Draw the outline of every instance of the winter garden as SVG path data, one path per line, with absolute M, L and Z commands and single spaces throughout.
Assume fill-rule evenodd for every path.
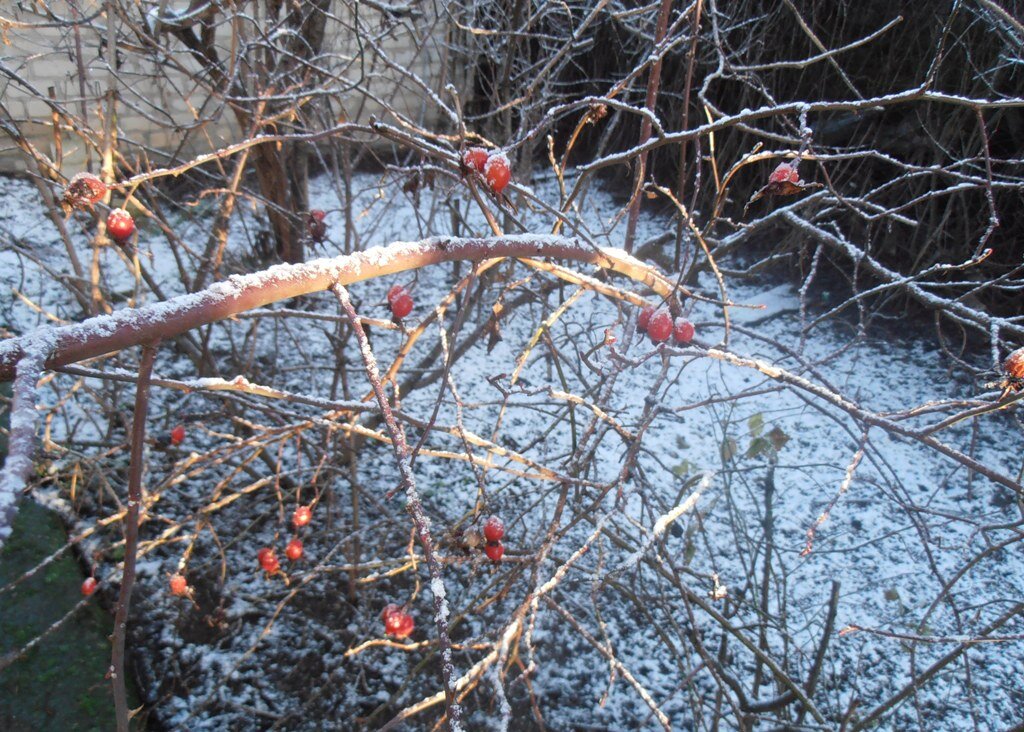
M 775 0 L 659 2 L 353 2 L 345 0 L 18 0 L 0 8 L 0 729 L 19 730 L 995 730 L 1024 729 L 1024 102 L 1024 6 L 1014 0 L 911 3 Z

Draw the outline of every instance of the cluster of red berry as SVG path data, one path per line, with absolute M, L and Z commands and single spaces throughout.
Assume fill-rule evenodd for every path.
M 646 332 L 654 343 L 661 343 L 672 337 L 677 344 L 686 344 L 692 341 L 695 334 L 695 329 L 692 323 L 682 316 L 673 321 L 670 311 L 665 307 L 656 309 L 651 306 L 643 308 L 638 318 L 637 329 L 642 332 Z
M 466 168 L 483 175 L 488 185 L 495 194 L 500 194 L 507 186 L 511 178 L 510 164 L 506 155 L 500 151 L 494 151 L 489 153 L 485 148 L 473 147 L 465 151 L 463 158 L 463 162 Z
M 393 317 L 396 321 L 400 321 L 409 315 L 413 309 L 414 303 L 413 299 L 406 288 L 401 285 L 396 284 L 390 288 L 387 294 L 387 300 L 391 310 Z
M 483 528 L 483 533 L 486 540 L 485 553 L 488 558 L 495 562 L 500 561 L 504 553 L 504 547 L 501 541 L 505 532 L 504 525 L 499 517 L 492 515 L 485 522 Z
M 280 564 L 275 552 L 271 547 L 264 547 L 258 551 L 257 557 L 261 568 L 268 574 L 274 574 L 280 570 Z M 304 549 L 301 539 L 293 538 L 288 543 L 285 550 L 285 554 L 290 561 L 297 561 L 303 557 Z
M 258 552 L 257 557 L 261 567 L 267 574 L 273 574 L 280 570 L 280 563 L 273 549 L 269 547 L 264 547 Z M 307 505 L 297 506 L 292 516 L 293 526 L 298 529 L 309 525 L 312 519 L 312 507 Z M 297 561 L 303 557 L 304 553 L 303 542 L 297 537 L 293 537 L 286 546 L 285 555 L 291 561 Z
M 257 560 L 262 570 L 268 574 L 277 573 L 281 568 L 279 560 L 273 548 L 269 547 L 262 547 L 257 554 Z M 297 529 L 306 526 L 312 521 L 312 510 L 310 506 L 298 506 L 292 515 L 292 523 Z M 170 578 L 170 593 L 176 596 L 186 596 L 189 591 L 188 582 L 182 574 L 176 574 Z M 303 557 L 304 553 L 303 543 L 299 538 L 295 537 L 288 542 L 285 549 L 285 554 L 290 561 L 297 561 Z M 92 594 L 96 589 L 97 583 L 95 579 L 91 577 L 86 579 L 82 586 L 82 594 L 87 596 Z
M 389 604 L 384 609 L 381 616 L 384 624 L 385 633 L 393 637 L 400 639 L 406 638 L 413 632 L 415 625 L 414 618 L 401 607 L 395 604 Z
M 62 198 L 62 204 L 66 210 L 77 209 L 91 209 L 94 205 L 102 200 L 108 190 L 108 186 L 96 175 L 86 172 L 82 172 L 75 175 L 66 186 Z M 114 208 L 109 213 L 106 220 L 106 228 L 109 235 L 117 242 L 121 244 L 125 243 L 135 231 L 136 227 L 132 215 L 123 208 Z

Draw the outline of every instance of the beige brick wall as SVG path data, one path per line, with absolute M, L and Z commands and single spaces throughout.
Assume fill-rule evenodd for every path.
M 45 5 L 63 20 L 51 20 L 34 11 L 0 2 L 0 61 L 0 121 L 13 122 L 36 148 L 55 161 L 58 155 L 48 91 L 52 86 L 58 106 L 93 131 L 93 139 L 99 142 L 107 107 L 105 97 L 111 77 L 105 58 L 106 17 L 102 0 L 79 0 L 79 9 L 86 22 L 77 25 L 86 94 L 81 94 L 73 10 L 62 0 L 51 0 Z M 130 160 L 140 155 L 143 145 L 152 161 L 163 164 L 168 153 L 184 158 L 244 139 L 232 111 L 189 76 L 200 68 L 181 41 L 163 34 L 163 45 L 171 51 L 168 61 L 158 70 L 153 56 L 134 52 L 125 42 L 138 43 L 137 36 L 118 17 L 119 65 L 116 76 L 119 152 Z M 330 8 L 335 17 L 327 22 L 327 54 L 321 65 L 336 74 L 334 108 L 343 107 L 349 119 L 365 123 L 371 115 L 384 117 L 380 101 L 428 127 L 444 119 L 416 85 L 388 67 L 372 50 L 375 43 L 395 62 L 408 68 L 436 91 L 440 83 L 444 23 L 429 15 L 432 4 L 411 2 L 422 11 L 419 17 L 388 21 L 363 4 L 358 11 L 366 51 L 360 60 L 351 6 L 338 1 Z M 60 165 L 67 176 L 82 168 L 88 151 L 79 136 L 65 129 L 61 133 Z M 7 135 L 0 130 L 0 172 L 24 172 L 29 165 L 25 157 Z M 141 24 L 142 10 L 159 5 L 160 0 L 121 0 L 131 22 Z M 217 31 L 218 45 L 229 43 L 230 23 L 221 16 Z M 187 8 L 187 0 L 166 0 L 168 9 Z M 251 24 L 239 19 L 237 25 L 251 42 Z M 251 3 L 237 3 L 248 12 L 257 12 Z M 362 78 L 360 90 L 346 90 Z M 154 81 L 155 70 L 165 79 L 161 82 Z M 97 153 L 91 153 L 95 169 Z

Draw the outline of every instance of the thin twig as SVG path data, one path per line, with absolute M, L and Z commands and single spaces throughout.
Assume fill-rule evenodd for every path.
M 366 371 L 385 422 L 407 497 L 407 507 L 413 519 L 431 579 L 431 584 L 440 651 L 442 658 L 441 670 L 445 696 L 446 715 L 451 732 L 461 731 L 461 707 L 456 703 L 454 688 L 452 681 L 455 674 L 452 658 L 448 624 L 448 608 L 442 574 L 442 568 L 434 553 L 429 519 L 423 509 L 411 469 L 409 450 L 403 430 L 396 420 L 382 386 L 376 360 L 345 287 L 337 283 L 332 289 L 349 320 L 363 359 Z

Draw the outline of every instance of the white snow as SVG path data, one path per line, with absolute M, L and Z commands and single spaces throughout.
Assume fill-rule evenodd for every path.
M 678 591 L 656 568 L 675 567 L 684 586 L 705 599 L 725 590 L 735 625 L 756 629 L 759 599 L 747 582 L 763 570 L 766 458 L 752 449 L 776 427 L 787 439 L 774 470 L 771 613 L 788 621 L 766 633 L 769 651 L 801 679 L 819 646 L 832 578 L 842 581 L 836 627 L 857 626 L 966 639 L 1024 594 L 1024 567 L 1018 543 L 968 563 L 1013 535 L 1016 516 L 1004 491 L 919 443 L 871 429 L 862 461 L 849 472 L 863 430 L 834 403 L 777 382 L 782 370 L 842 394 L 860 409 L 895 412 L 931 402 L 939 409 L 901 422 L 919 427 L 947 416 L 943 401 L 984 397 L 951 375 L 933 344 L 878 327 L 862 337 L 838 317 L 815 326 L 799 357 L 785 350 L 801 347 L 799 290 L 772 281 L 730 282 L 731 298 L 766 309 L 733 308 L 730 347 L 708 354 L 724 335 L 720 312 L 707 302 L 687 302 L 697 333 L 694 346 L 655 353 L 645 339 L 626 344 L 624 325 L 633 311 L 587 292 L 550 328 L 551 345 L 569 358 L 589 353 L 589 366 L 560 375 L 535 354 L 524 366 L 521 386 L 505 397 L 499 391 L 538 324 L 560 303 L 558 291 L 540 298 L 541 273 L 511 267 L 486 285 L 483 309 L 469 312 L 455 346 L 488 317 L 492 303 L 528 289 L 534 297 L 501 323 L 502 341 L 474 344 L 451 373 L 464 406 L 458 419 L 452 399 L 437 386 L 401 395 L 401 414 L 426 422 L 440 399 L 437 424 L 458 425 L 560 473 L 591 412 L 567 401 L 551 398 L 554 391 L 579 395 L 635 435 L 648 398 L 657 408 L 637 456 L 639 471 L 582 518 L 536 568 L 528 562 L 543 545 L 560 486 L 516 477 L 512 460 L 495 454 L 485 467 L 425 455 L 398 464 L 388 446 L 364 445 L 353 477 L 368 495 L 358 531 L 347 516 L 351 476 L 328 465 L 318 479 L 336 523 L 314 526 L 303 536 L 309 563 L 293 570 L 290 586 L 254 570 L 255 548 L 287 541 L 289 508 L 297 500 L 254 455 L 251 442 L 227 416 L 226 399 L 244 409 L 247 428 L 272 438 L 268 452 L 308 501 L 316 469 L 305 448 L 343 438 L 344 419 L 325 419 L 328 406 L 263 399 L 260 387 L 328 400 L 336 354 L 317 321 L 268 317 L 254 352 L 253 367 L 201 378 L 167 346 L 155 371 L 197 390 L 153 389 L 153 432 L 184 417 L 190 422 L 187 450 L 151 454 L 146 494 L 160 497 L 142 531 L 153 544 L 138 567 L 139 634 L 155 676 L 188 672 L 189 694 L 160 701 L 161 720 L 171 726 L 205 731 L 246 726 L 253 718 L 234 703 L 281 715 L 341 709 L 364 715 L 383 702 L 394 709 L 437 695 L 441 681 L 429 673 L 404 687 L 405 677 L 437 643 L 430 617 L 453 624 L 453 642 L 463 647 L 440 661 L 487 677 L 474 693 L 482 704 L 497 696 L 490 718 L 467 713 L 466 728 L 499 728 L 531 718 L 522 683 L 498 676 L 499 661 L 522 632 L 519 650 L 550 728 L 634 729 L 656 722 L 631 683 L 610 683 L 610 663 L 545 603 L 558 602 L 614 656 L 678 729 L 694 725 L 693 697 L 711 688 L 706 676 L 681 689 L 686 673 L 700 664 L 682 637 L 656 632 L 686 622 Z M 328 279 L 344 274 L 361 316 L 385 316 L 384 295 L 396 276 L 361 281 L 362 266 L 391 267 L 399 254 L 429 254 L 442 239 L 422 224 L 438 201 L 424 194 L 420 209 L 375 176 L 356 178 L 360 258 L 327 257 L 304 265 Z M 861 632 L 832 637 L 815 703 L 830 714 L 846 710 L 855 693 L 864 708 L 912 680 L 905 643 Z M 1002 730 L 1020 717 L 1015 678 L 1024 662 L 1021 642 L 972 646 L 969 656 L 979 729 Z M 106 444 L 106 426 L 88 389 L 70 390 L 78 377 L 57 374 L 55 390 L 40 390 L 38 409 L 16 417 L 15 428 L 26 429 L 44 412 L 54 445 Z M 504 573 L 446 543 L 446 530 L 474 510 L 482 484 L 488 512 L 505 518 L 507 557 L 524 559 L 523 570 L 504 595 L 481 607 L 482 590 Z M 951 428 L 937 436 L 1007 475 L 1019 471 L 1023 439 L 1008 409 Z M 25 238 L 54 268 L 67 270 L 54 231 L 39 222 L 32 187 L 0 179 L 0 192 L 13 204 L 0 214 L 0 227 Z M 419 552 L 415 571 L 407 567 L 410 520 L 398 501 L 383 505 L 383 494 L 402 483 L 401 470 L 412 475 L 445 568 L 444 582 L 427 574 Z M 210 629 L 210 641 L 181 636 L 191 609 L 167 596 L 163 587 L 187 552 L 188 577 L 224 603 L 225 630 Z M 586 481 L 570 487 L 567 515 L 583 514 L 599 484 L 617 476 L 631 441 L 600 420 Z M 8 250 L 0 251 L 0 286 L 19 288 L 44 310 L 74 320 L 75 309 L 39 268 Z M 962 669 L 952 669 L 917 692 L 917 703 L 952 729 L 973 728 Z M 347 657 L 361 643 L 379 639 L 384 597 L 411 603 L 417 617 L 415 652 L 377 645 Z M 620 204 L 598 189 L 589 192 L 581 210 L 596 242 L 618 244 L 618 230 L 605 230 Z M 182 295 L 165 241 L 142 226 L 140 247 L 167 292 Z M 455 278 L 450 264 L 419 270 L 415 294 L 425 313 L 447 293 Z M 323 693 L 308 708 L 280 684 L 308 655 L 318 660 L 303 684 Z M 600 344 L 609 328 L 637 365 L 617 374 L 606 400 L 600 391 L 614 361 Z M 5 318 L 21 333 L 48 325 L 45 316 L 14 299 L 3 305 Z M 222 355 L 254 322 L 228 320 L 210 328 L 210 347 Z M 403 339 L 400 330 L 371 329 L 375 356 L 386 369 Z M 360 602 L 348 603 L 346 593 L 352 541 L 362 541 Z M 103 279 L 114 290 L 131 289 L 130 272 L 105 251 Z M 196 302 L 186 295 L 174 305 L 155 303 L 114 317 L 138 322 Z M 729 639 L 730 669 L 746 685 L 752 677 L 753 658 Z M 232 298 L 263 277 L 240 273 L 215 286 L 212 296 Z M 336 399 L 357 401 L 369 391 L 355 350 L 349 351 L 351 394 Z M 949 643 L 915 644 L 918 671 L 951 649 Z M 466 449 L 457 434 L 435 431 L 426 447 L 452 453 Z M 964 569 L 949 596 L 963 611 L 960 621 L 945 601 L 928 613 L 943 584 Z M 884 722 L 893 728 L 917 728 L 915 708 L 907 703 Z M 310 206 L 337 209 L 330 184 L 317 181 Z M 805 557 L 806 532 L 845 485 Z M 91 367 L 131 374 L 131 352 Z M 303 306 L 337 315 L 334 298 L 316 293 Z M 110 506 L 83 507 L 80 528 L 92 528 Z M 423 337 L 402 369 L 414 369 L 436 340 Z M 487 228 L 467 209 L 466 247 Z M 699 612 L 700 633 L 717 649 L 718 627 Z M 637 238 L 653 237 L 665 223 L 645 215 Z M 557 197 L 552 179 L 538 176 L 533 188 L 545 198 Z M 232 241 L 245 247 L 245 211 L 232 224 Z M 525 211 L 531 229 L 551 230 L 541 213 Z M 88 321 L 78 327 L 105 334 L 111 321 Z M 206 515 L 213 491 L 231 502 Z M 32 470 L 15 455 L 3 474 Z M 530 595 L 534 600 L 525 617 L 508 617 Z M 185 224 L 184 235 L 201 236 L 201 221 Z M 706 278 L 698 288 L 715 296 L 718 285 Z M 278 409 L 274 424 L 254 403 Z M 524 243 L 555 241 L 541 235 L 516 237 Z M 420 429 L 400 421 L 414 445 Z M 79 448 L 92 459 L 109 446 Z M 53 460 L 62 474 L 70 469 L 70 458 Z M 1023 632 L 1017 619 L 998 635 Z M 295 270 L 277 266 L 274 276 L 288 279 Z M 828 293 L 818 293 L 822 310 L 833 304 Z M 641 610 L 629 597 L 652 596 Z M 218 532 L 199 530 L 199 516 Z M 650 294 L 616 276 L 615 283 Z M 214 448 L 218 460 L 199 459 Z

